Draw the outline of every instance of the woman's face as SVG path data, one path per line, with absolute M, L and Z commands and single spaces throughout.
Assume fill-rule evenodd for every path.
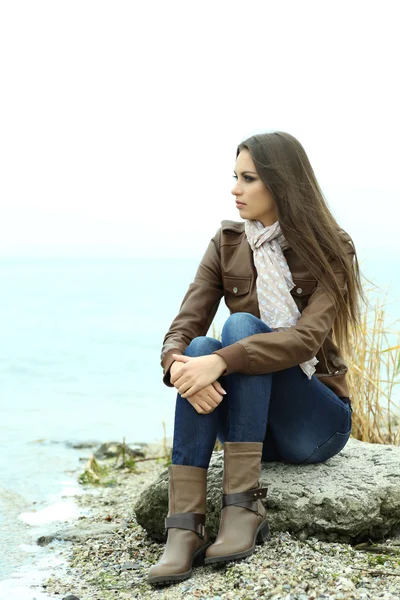
M 236 182 L 232 190 L 232 194 L 236 197 L 236 201 L 244 204 L 238 206 L 240 216 L 244 219 L 261 221 L 264 227 L 272 225 L 278 220 L 276 208 L 276 203 L 271 192 L 258 175 L 250 153 L 247 149 L 243 149 L 237 157 L 234 171 Z

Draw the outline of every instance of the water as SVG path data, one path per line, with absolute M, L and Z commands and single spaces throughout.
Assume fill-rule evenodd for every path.
M 79 458 L 89 452 L 71 450 L 65 442 L 92 440 L 122 440 L 125 435 L 127 442 L 152 441 L 163 436 L 162 420 L 166 423 L 168 436 L 172 435 L 174 399 L 169 389 L 164 386 L 159 358 L 162 338 L 168 328 L 188 282 L 194 275 L 197 262 L 185 260 L 164 262 L 137 260 L 68 260 L 4 261 L 0 262 L 0 336 L 0 579 L 14 570 L 28 558 L 19 546 L 28 538 L 33 543 L 38 533 L 36 523 L 26 524 L 18 515 L 40 510 L 50 503 L 57 507 L 70 472 L 80 467 Z M 47 524 L 59 522 L 65 515 L 54 512 L 47 516 Z
M 34 546 L 38 535 L 61 522 L 77 518 L 77 509 L 71 498 L 79 491 L 75 475 L 90 451 L 74 450 L 67 443 L 91 440 L 103 441 L 110 440 L 133 442 L 150 442 L 163 436 L 162 420 L 166 423 L 167 437 L 173 435 L 174 392 L 163 384 L 159 356 L 163 338 L 196 271 L 198 260 L 186 259 L 6 260 L 0 261 L 0 525 L 0 581 L 8 578 L 22 565 L 28 570 L 46 560 L 46 550 Z M 400 319 L 400 290 L 394 276 L 397 261 L 391 262 L 367 258 L 363 265 L 363 274 L 385 288 L 392 281 L 390 314 Z M 220 328 L 229 313 L 222 302 L 214 321 Z

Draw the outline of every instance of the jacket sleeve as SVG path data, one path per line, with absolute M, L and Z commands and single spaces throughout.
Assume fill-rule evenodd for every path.
M 330 331 L 338 312 L 336 307 L 322 285 L 321 280 L 327 276 L 325 275 L 319 280 L 315 290 L 311 295 L 308 303 L 295 326 L 284 331 L 270 332 L 251 335 L 235 343 L 217 350 L 212 354 L 218 354 L 226 361 L 227 369 L 224 375 L 228 375 L 233 372 L 237 372 L 245 374 L 261 374 L 274 372 L 298 365 L 313 358 L 319 350 Z M 336 263 L 332 260 L 331 265 L 342 291 L 346 291 L 343 271 L 338 269 Z
M 194 280 L 189 286 L 181 304 L 178 315 L 176 316 L 164 338 L 161 353 L 161 365 L 163 369 L 163 382 L 169 387 L 173 387 L 170 381 L 170 367 L 173 361 L 172 354 L 183 354 L 186 348 L 195 337 L 206 335 L 219 306 L 223 291 L 221 272 L 219 243 L 220 237 L 220 228 L 210 241 L 198 267 Z

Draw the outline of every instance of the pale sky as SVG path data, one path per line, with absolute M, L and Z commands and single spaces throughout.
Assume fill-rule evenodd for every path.
M 362 259 L 368 252 L 400 251 L 399 234 L 400 203 L 399 148 L 400 133 L 398 71 L 399 47 L 397 1 L 246 1 L 156 2 L 69 0 L 10 1 L 0 3 L 0 169 L 0 256 L 201 256 L 223 219 L 241 220 L 231 193 L 237 144 L 251 134 L 281 129 L 297 137 L 305 148 L 330 208 L 342 227 L 353 237 Z

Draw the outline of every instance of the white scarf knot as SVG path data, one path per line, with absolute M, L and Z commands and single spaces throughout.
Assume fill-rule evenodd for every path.
M 257 273 L 257 293 L 261 320 L 274 330 L 282 331 L 296 325 L 301 314 L 290 292 L 295 285 L 289 268 L 283 252 L 289 246 L 282 232 L 279 221 L 276 221 L 273 225 L 264 227 L 259 220 L 245 220 L 245 231 L 248 242 L 253 251 L 253 258 Z M 299 365 L 310 380 L 316 370 L 315 366 L 319 361 L 315 357 Z

